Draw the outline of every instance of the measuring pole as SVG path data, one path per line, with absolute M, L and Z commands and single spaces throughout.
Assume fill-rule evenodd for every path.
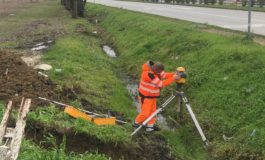
M 248 30 L 247 37 L 250 38 L 251 36 L 251 10 L 252 0 L 248 0 Z

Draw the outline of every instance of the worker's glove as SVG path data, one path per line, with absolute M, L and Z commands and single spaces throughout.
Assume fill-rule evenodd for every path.
M 180 79 L 181 78 L 179 74 L 174 74 L 173 76 L 176 81 Z

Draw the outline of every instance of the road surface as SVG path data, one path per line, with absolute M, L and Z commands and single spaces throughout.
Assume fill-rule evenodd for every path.
M 129 10 L 141 12 L 157 15 L 168 17 L 201 23 L 206 23 L 212 25 L 234 30 L 243 31 L 247 31 L 248 13 L 247 11 L 233 10 L 224 9 L 206 8 L 201 7 L 183 6 L 178 5 L 158 4 L 149 3 L 133 2 L 122 1 L 112 0 L 88 0 L 88 2 L 96 3 L 105 5 L 115 7 L 121 8 Z M 265 12 L 252 12 L 252 32 L 257 33 L 255 34 L 265 35 Z

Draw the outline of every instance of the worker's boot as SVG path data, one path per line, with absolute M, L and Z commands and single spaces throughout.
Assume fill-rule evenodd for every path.
M 154 130 L 154 124 L 147 124 L 146 128 L 146 132 L 153 132 Z
M 154 127 L 148 127 L 147 125 L 146 130 L 146 132 L 153 132 L 154 131 Z
M 147 132 L 160 131 L 161 129 L 156 125 L 152 125 L 154 126 L 146 126 L 146 130 Z
M 154 125 L 153 128 L 155 131 L 160 131 L 162 129 L 156 125 Z

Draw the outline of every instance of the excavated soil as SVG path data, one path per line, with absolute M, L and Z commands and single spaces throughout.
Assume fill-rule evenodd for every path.
M 40 96 L 49 98 L 55 96 L 54 90 L 55 88 L 55 84 L 53 84 L 51 80 L 47 79 L 42 76 L 38 75 L 37 71 L 29 67 L 21 60 L 20 56 L 14 53 L 4 50 L 0 50 L 0 100 L 3 101 L 13 100 L 17 105 L 21 101 L 22 97 L 28 98 L 32 98 L 32 106 L 42 105 L 44 103 L 35 99 Z
M 93 136 L 90 136 L 84 133 L 76 133 L 70 129 L 66 129 L 64 130 L 57 127 L 48 127 L 38 123 L 32 122 L 31 126 L 27 126 L 26 133 L 26 138 L 33 140 L 37 144 L 44 148 L 54 147 L 48 142 L 45 143 L 45 137 L 47 137 L 49 133 L 53 135 L 56 140 L 58 147 L 62 142 L 64 135 L 66 138 L 66 152 L 72 152 L 82 154 L 86 152 L 93 153 L 97 153 L 104 154 L 110 157 L 114 160 L 122 159 L 129 160 L 174 160 L 178 158 L 174 157 L 167 145 L 164 138 L 158 135 L 154 134 L 139 134 L 133 139 L 133 143 L 124 142 L 122 143 L 116 142 L 118 143 L 105 143 Z

